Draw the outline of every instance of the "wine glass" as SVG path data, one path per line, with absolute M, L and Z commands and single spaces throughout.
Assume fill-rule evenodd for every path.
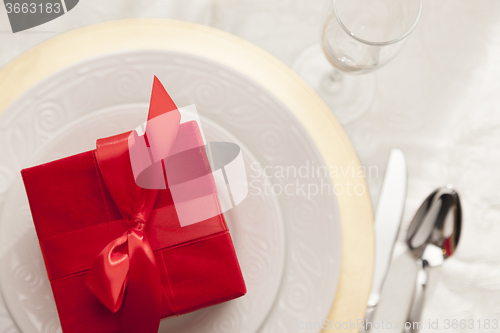
M 374 75 L 370 73 L 385 65 L 395 57 L 403 47 L 409 36 L 418 24 L 422 10 L 422 0 L 327 0 L 323 13 L 324 14 L 321 32 L 321 44 L 315 44 L 305 49 L 294 62 L 293 67 L 320 95 L 330 107 L 342 124 L 348 124 L 362 116 L 368 109 L 375 95 L 376 84 Z

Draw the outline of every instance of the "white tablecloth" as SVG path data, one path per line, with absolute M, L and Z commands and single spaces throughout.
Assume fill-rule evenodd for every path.
M 441 267 L 432 271 L 423 318 L 424 323 L 439 321 L 439 327 L 445 332 L 445 319 L 475 320 L 474 328 L 452 329 L 448 331 L 487 331 L 484 326 L 486 320 L 500 319 L 500 128 L 500 56 L 500 1 L 426 0 L 421 21 L 402 53 L 388 65 L 376 72 L 377 92 L 369 113 L 345 128 L 364 166 L 378 166 L 379 172 L 367 179 L 375 206 L 390 149 L 398 146 L 406 155 L 409 167 L 408 197 L 402 228 L 378 313 L 375 320 L 394 323 L 404 320 L 414 278 L 415 266 L 405 249 L 404 240 L 409 222 L 423 199 L 436 187 L 452 183 L 462 195 L 464 216 L 462 236 L 457 253 Z M 81 0 L 77 7 L 62 17 L 28 31 L 12 34 L 4 7 L 0 5 L 0 66 L 4 65 L 26 50 L 61 33 L 83 26 L 124 18 L 173 18 L 209 25 L 229 32 L 251 41 L 290 65 L 302 49 L 318 41 L 323 0 L 106 0 Z M 0 305 L 0 333 L 17 332 L 4 306 Z

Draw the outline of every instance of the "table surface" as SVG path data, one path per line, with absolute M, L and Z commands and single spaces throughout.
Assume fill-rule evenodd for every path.
M 367 179 L 375 206 L 377 201 L 390 148 L 398 147 L 406 154 L 409 170 L 408 196 L 402 228 L 376 320 L 396 322 L 404 319 L 416 268 L 405 250 L 404 239 L 411 218 L 423 199 L 436 187 L 452 183 L 462 196 L 464 218 L 463 232 L 457 254 L 431 273 L 423 322 L 439 320 L 440 328 L 445 328 L 445 320 L 476 320 L 475 327 L 456 331 L 479 331 L 477 321 L 500 319 L 500 226 L 497 222 L 500 218 L 500 174 L 497 170 L 500 160 L 500 115 L 496 106 L 500 101 L 500 2 L 493 0 L 446 0 L 434 1 L 424 0 L 424 8 L 421 21 L 402 53 L 388 65 L 376 72 L 377 90 L 375 99 L 367 114 L 345 128 L 364 166 L 376 166 L 380 171 Z M 0 8 L 0 67 L 32 47 L 59 34 L 79 27 L 116 19 L 141 17 L 174 18 L 213 26 L 241 37 L 263 48 L 290 65 L 302 49 L 318 41 L 323 0 L 192 0 L 162 1 L 108 0 L 105 5 L 99 0 L 82 0 L 76 8 L 60 18 L 26 32 L 11 34 L 4 8 Z

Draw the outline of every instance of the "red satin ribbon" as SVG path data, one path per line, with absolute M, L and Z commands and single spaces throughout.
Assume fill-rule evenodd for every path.
M 146 224 L 151 214 L 158 193 L 158 189 L 145 189 L 138 186 L 135 181 L 129 155 L 128 139 L 130 132 L 98 140 L 95 154 L 99 168 L 107 187 L 127 226 L 128 230 L 104 248 L 91 267 L 86 278 L 86 287 L 94 295 L 109 309 L 114 312 L 124 305 L 119 332 L 133 332 L 156 333 L 159 327 L 162 305 L 162 289 L 159 270 L 145 231 Z M 148 121 L 170 111 L 167 127 L 161 129 L 169 134 L 162 136 L 155 132 L 155 137 L 163 137 L 162 147 L 173 148 L 180 123 L 180 115 L 176 106 L 156 76 L 153 85 Z

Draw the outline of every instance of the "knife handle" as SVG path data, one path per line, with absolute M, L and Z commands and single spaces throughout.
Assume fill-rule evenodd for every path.
M 373 320 L 375 311 L 377 304 L 373 305 L 368 305 L 368 306 L 365 313 L 365 318 L 363 323 L 363 327 L 360 329 L 359 333 L 363 333 L 371 331 L 371 329 L 373 325 Z M 370 323 L 369 325 L 367 324 Z
M 425 291 L 427 283 L 428 278 L 428 274 L 430 266 L 426 262 L 422 260 L 417 260 L 417 268 L 418 268 L 416 281 L 410 308 L 406 323 L 404 332 L 409 333 L 417 333 L 421 329 L 421 325 L 420 321 L 423 308 Z M 411 328 L 407 328 L 408 325 Z

